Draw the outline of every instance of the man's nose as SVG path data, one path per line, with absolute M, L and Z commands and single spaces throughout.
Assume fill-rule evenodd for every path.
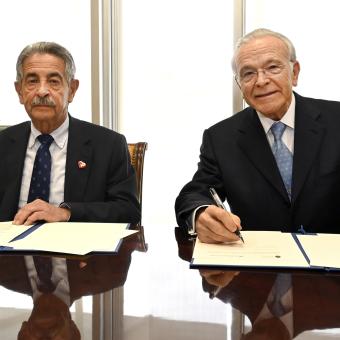
M 269 81 L 269 77 L 267 76 L 265 71 L 261 69 L 260 68 L 257 72 L 256 85 L 261 86 L 262 86 L 268 83 Z
M 49 90 L 48 86 L 46 82 L 41 82 L 39 85 L 38 90 L 37 88 L 37 93 L 40 97 L 44 97 L 48 95 L 49 94 Z

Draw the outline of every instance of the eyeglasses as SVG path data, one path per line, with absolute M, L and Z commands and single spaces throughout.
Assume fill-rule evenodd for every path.
M 263 68 L 257 69 L 258 70 L 252 69 L 247 69 L 243 71 L 238 75 L 235 75 L 235 78 L 239 85 L 242 84 L 248 84 L 254 82 L 258 77 L 260 72 L 262 72 L 264 76 L 268 78 L 281 74 L 285 67 L 286 66 L 282 64 L 272 63 L 271 64 Z M 293 66 L 293 62 L 290 62 L 291 67 Z

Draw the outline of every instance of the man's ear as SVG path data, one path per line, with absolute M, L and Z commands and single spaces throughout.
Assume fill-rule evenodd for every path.
M 292 84 L 293 86 L 297 86 L 298 84 L 298 79 L 300 71 L 300 65 L 298 61 L 295 61 L 293 67 Z
M 21 82 L 15 81 L 14 83 L 15 89 L 18 95 L 20 103 L 23 104 L 24 104 L 23 100 L 22 91 L 22 86 Z
M 69 90 L 68 101 L 70 103 L 72 102 L 76 92 L 79 86 L 79 80 L 75 79 L 72 79 L 69 86 Z

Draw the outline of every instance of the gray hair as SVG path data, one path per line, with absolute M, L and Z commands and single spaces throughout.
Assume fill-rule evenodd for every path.
M 296 60 L 296 53 L 295 48 L 293 44 L 287 37 L 280 33 L 267 29 L 263 28 L 259 28 L 247 34 L 239 39 L 236 45 L 234 53 L 232 60 L 232 68 L 234 73 L 236 74 L 236 62 L 235 60 L 240 47 L 246 44 L 250 41 L 254 39 L 255 39 L 268 36 L 272 36 L 277 38 L 281 40 L 286 46 L 288 50 L 289 54 L 289 61 L 291 62 L 295 62 Z
M 16 78 L 17 82 L 21 81 L 23 77 L 23 64 L 26 58 L 31 56 L 35 54 L 50 54 L 60 58 L 65 62 L 65 72 L 68 83 L 74 78 L 76 69 L 73 58 L 71 54 L 67 49 L 60 45 L 56 43 L 52 42 L 36 42 L 25 47 L 20 54 L 17 60 L 16 67 L 16 71 L 17 73 Z

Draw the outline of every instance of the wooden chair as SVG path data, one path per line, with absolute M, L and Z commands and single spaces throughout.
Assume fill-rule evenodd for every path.
M 136 173 L 137 187 L 137 196 L 141 207 L 142 205 L 142 192 L 143 176 L 144 160 L 145 152 L 147 148 L 147 143 L 145 142 L 140 142 L 136 143 L 129 143 L 128 146 L 129 151 L 131 160 L 131 163 L 134 168 Z

